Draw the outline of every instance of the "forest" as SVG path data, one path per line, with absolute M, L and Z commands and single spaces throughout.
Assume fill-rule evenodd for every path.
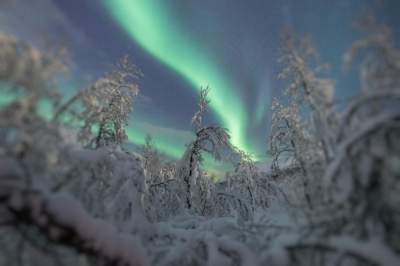
M 129 148 L 126 128 L 140 92 L 138 82 L 142 74 L 129 56 L 121 58 L 109 72 L 87 87 L 70 96 L 63 95 L 57 80 L 69 68 L 62 49 L 42 50 L 10 34 L 0 33 L 0 91 L 9 98 L 0 101 L 0 265 L 78 265 L 85 266 L 206 265 L 210 266 L 303 265 L 307 266 L 338 265 L 400 265 L 400 51 L 395 44 L 391 29 L 369 15 L 359 21 L 359 39 L 350 44 L 343 58 L 343 66 L 354 70 L 360 85 L 357 95 L 345 102 L 338 102 L 335 96 L 335 81 L 329 78 L 329 64 L 321 62 L 311 36 L 302 36 L 288 30 L 282 33 L 278 59 L 282 69 L 277 79 L 283 80 L 282 97 L 272 102 L 270 133 L 265 139 L 265 151 L 270 159 L 269 170 L 260 169 L 252 156 L 231 144 L 229 131 L 222 126 L 205 123 L 208 107 L 213 100 L 208 93 L 215 88 L 205 86 L 200 90 L 197 110 L 190 121 L 194 137 L 179 160 L 168 160 L 159 152 L 151 135 L 138 151 Z M 205 155 L 232 165 L 232 170 L 219 177 L 209 174 L 203 164 Z

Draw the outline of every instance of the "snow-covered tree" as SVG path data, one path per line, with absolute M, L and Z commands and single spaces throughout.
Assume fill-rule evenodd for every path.
M 225 152 L 231 148 L 230 139 L 229 135 L 225 129 L 219 126 L 214 125 L 208 126 L 204 126 L 202 122 L 204 114 L 210 101 L 207 97 L 210 89 L 208 87 L 200 89 L 199 110 L 193 115 L 192 122 L 195 132 L 195 140 L 188 145 L 186 150 L 178 165 L 178 177 L 183 181 L 185 192 L 185 204 L 188 209 L 192 209 L 192 196 L 193 190 L 192 186 L 196 184 L 200 172 L 199 167 L 202 160 L 202 152 L 207 152 L 214 158 L 217 160 L 222 160 Z
M 291 33 L 287 31 L 283 34 L 281 50 L 282 54 L 278 61 L 284 66 L 278 77 L 286 81 L 290 84 L 286 87 L 285 93 L 293 104 L 296 104 L 299 109 L 298 115 L 311 117 L 310 121 L 313 128 L 313 133 L 323 153 L 324 161 L 329 161 L 333 154 L 332 139 L 335 132 L 335 117 L 332 108 L 334 93 L 334 85 L 332 80 L 325 78 L 321 78 L 321 71 L 328 67 L 318 63 L 318 55 L 310 39 L 306 37 L 296 39 Z
M 137 81 L 141 74 L 137 67 L 131 63 L 129 57 L 125 56 L 116 64 L 112 72 L 99 79 L 86 89 L 80 91 L 70 98 L 57 109 L 53 117 L 53 121 L 58 121 L 62 116 L 76 118 L 83 124 L 80 131 L 80 139 L 87 144 L 87 146 L 95 148 L 110 144 L 121 144 L 127 137 L 125 130 L 129 119 L 129 115 L 133 109 L 134 100 L 139 91 Z
M 18 113 L 22 115 L 32 115 L 36 114 L 39 101 L 45 99 L 55 105 L 58 103 L 60 95 L 55 86 L 56 77 L 66 70 L 65 59 L 64 61 L 66 51 L 62 49 L 53 53 L 48 52 L 44 53 L 31 45 L 4 33 L 0 33 L 0 82 L 2 82 L 0 89 L 14 96 L 23 95 L 24 97 L 20 98 L 9 107 L 9 112 Z
M 179 196 L 180 192 L 177 185 L 177 179 L 175 173 L 176 171 L 175 164 L 171 162 L 164 162 L 161 160 L 161 156 L 155 145 L 151 135 L 146 135 L 145 142 L 141 149 L 142 160 L 146 181 L 146 192 L 143 199 L 143 205 L 148 219 L 153 222 L 165 220 L 172 216 L 176 215 L 180 210 Z
M 279 60 L 284 66 L 278 77 L 290 83 L 284 91 L 288 102 L 286 106 L 275 99 L 272 104 L 272 121 L 269 145 L 269 152 L 272 157 L 271 167 L 273 175 L 277 176 L 283 168 L 296 168 L 300 170 L 303 183 L 304 197 L 309 207 L 313 207 L 312 196 L 318 189 L 320 182 L 319 176 L 323 170 L 315 172 L 318 166 L 322 169 L 332 158 L 334 154 L 334 140 L 337 128 L 337 116 L 333 109 L 333 95 L 334 91 L 333 82 L 329 79 L 321 78 L 317 76 L 325 66 L 318 64 L 316 51 L 308 38 L 296 39 L 287 31 L 282 37 L 282 55 Z
M 337 152 L 333 161 L 327 168 L 324 179 L 325 185 L 331 188 L 329 199 L 341 206 L 347 221 L 347 229 L 351 228 L 353 234 L 360 238 L 370 238 L 379 237 L 383 239 L 386 244 L 396 250 L 400 247 L 398 240 L 400 235 L 399 223 L 400 219 L 399 210 L 397 206 L 399 191 L 399 170 L 396 163 L 400 157 L 398 123 L 400 119 L 399 103 L 400 97 L 399 87 L 400 83 L 400 51 L 394 44 L 390 33 L 390 29 L 383 25 L 378 24 L 373 17 L 367 16 L 360 22 L 365 36 L 354 42 L 345 57 L 345 63 L 350 63 L 358 53 L 364 50 L 365 59 L 361 61 L 360 70 L 361 93 L 350 102 L 348 106 L 344 109 L 337 137 Z
M 145 138 L 145 143 L 142 147 L 141 149 L 141 153 L 143 157 L 143 165 L 146 175 L 147 179 L 152 182 L 156 180 L 158 176 L 160 176 L 161 172 L 162 164 L 159 152 L 155 146 L 153 139 L 148 133 Z
M 84 110 L 82 114 L 84 121 L 84 125 L 81 131 L 81 135 L 83 139 L 90 138 L 89 145 L 91 146 L 100 147 L 111 143 L 120 144 L 127 138 L 125 128 L 128 122 L 129 115 L 133 108 L 133 101 L 138 92 L 138 88 L 135 82 L 138 76 L 137 68 L 130 63 L 128 57 L 124 57 L 117 65 L 115 70 L 109 74 L 95 82 L 82 96 Z M 95 126 L 97 131 L 94 138 L 90 139 L 94 128 Z

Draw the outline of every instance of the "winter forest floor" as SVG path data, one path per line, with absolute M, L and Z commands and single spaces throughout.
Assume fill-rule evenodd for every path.
M 230 145 L 228 132 L 223 127 L 204 125 L 202 119 L 207 109 L 209 87 L 201 90 L 198 109 L 192 120 L 195 137 L 179 161 L 165 161 L 149 137 L 139 153 L 127 150 L 125 128 L 138 91 L 136 80 L 139 72 L 127 57 L 120 60 L 112 71 L 69 99 L 65 99 L 57 89 L 57 76 L 65 70 L 62 53 L 45 53 L 9 35 L 0 34 L 0 65 L 1 93 L 19 95 L 2 103 L 0 110 L 0 265 L 256 265 L 400 265 L 400 51 L 393 42 L 390 29 L 369 17 L 363 21 L 364 36 L 352 44 L 344 56 L 346 65 L 359 67 L 361 88 L 358 95 L 339 111 L 334 101 L 334 81 L 321 77 L 316 51 L 310 40 L 287 33 L 283 34 L 280 60 L 283 67 L 279 77 L 287 82 L 284 101 L 274 100 L 268 152 L 272 161 L 270 172 L 261 172 L 249 155 Z M 213 158 L 234 163 L 236 168 L 219 181 L 214 181 L 201 165 L 203 154 L 210 154 Z M 43 116 L 39 108 L 43 102 L 50 104 L 52 111 Z

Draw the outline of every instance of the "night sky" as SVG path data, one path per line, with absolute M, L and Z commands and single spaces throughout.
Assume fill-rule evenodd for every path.
M 158 148 L 164 153 L 174 158 L 179 158 L 188 142 L 192 139 L 190 120 L 196 110 L 197 94 L 201 86 L 210 86 L 211 107 L 206 120 L 210 123 L 218 123 L 230 131 L 233 144 L 250 153 L 260 160 L 265 161 L 270 117 L 270 100 L 281 93 L 283 84 L 275 79 L 280 68 L 277 63 L 279 35 L 285 27 L 289 27 L 301 34 L 310 34 L 321 55 L 321 60 L 331 63 L 330 73 L 337 85 L 336 97 L 341 100 L 353 96 L 358 88 L 354 73 L 343 71 L 342 54 L 357 36 L 352 24 L 366 7 L 372 7 L 379 17 L 394 28 L 397 37 L 399 32 L 395 25 L 399 25 L 399 5 L 397 0 L 386 1 L 342 0 L 200 0 L 16 0 L 14 4 L 2 5 L 0 13 L 0 30 L 9 32 L 40 46 L 47 42 L 68 47 L 71 59 L 70 74 L 62 82 L 63 89 L 68 94 L 83 88 L 112 68 L 112 64 L 125 54 L 129 55 L 145 75 L 139 80 L 141 92 L 132 115 L 128 133 L 130 141 L 136 144 L 142 144 L 147 133 L 152 135 Z

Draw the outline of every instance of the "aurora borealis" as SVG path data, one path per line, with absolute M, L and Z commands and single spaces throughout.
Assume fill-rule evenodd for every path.
M 197 44 L 185 37 L 185 35 L 167 13 L 166 8 L 161 1 L 149 0 L 139 0 L 135 1 L 127 0 L 123 0 L 109 1 L 105 0 L 104 3 L 113 16 L 130 35 L 136 41 L 147 51 L 159 60 L 176 71 L 190 82 L 192 89 L 198 90 L 203 86 L 210 86 L 211 107 L 221 120 L 223 126 L 227 128 L 231 135 L 232 144 L 243 150 L 250 152 L 251 150 L 246 140 L 246 112 L 242 102 L 240 100 L 240 96 L 236 95 L 235 87 L 221 72 L 218 67 Z
M 188 143 L 194 138 L 189 119 L 197 109 L 197 94 L 201 86 L 210 86 L 211 107 L 206 117 L 206 123 L 217 123 L 229 130 L 233 144 L 248 152 L 261 161 L 265 161 L 270 117 L 270 103 L 272 98 L 281 95 L 283 84 L 276 78 L 280 68 L 278 62 L 279 33 L 288 26 L 301 34 L 306 33 L 311 35 L 319 51 L 323 62 L 331 62 L 331 76 L 336 80 L 337 88 L 336 97 L 343 99 L 351 96 L 358 86 L 342 69 L 341 56 L 355 37 L 354 29 L 350 26 L 366 3 L 375 1 L 353 0 L 324 1 L 314 0 L 254 0 L 244 1 L 222 0 L 97 0 L 34 0 L 13 0 L 15 6 L 0 11 L 0 31 L 9 32 L 39 47 L 44 39 L 65 43 L 71 57 L 70 75 L 61 86 L 66 95 L 71 95 L 76 91 L 86 87 L 111 69 L 113 63 L 127 53 L 145 75 L 139 81 L 140 93 L 130 120 L 128 131 L 129 140 L 136 145 L 143 145 L 146 134 L 151 134 L 158 149 L 173 159 L 179 159 Z M 395 24 L 398 19 L 394 0 L 387 0 L 383 13 L 388 24 Z M 214 167 L 213 162 L 207 161 L 207 165 Z M 6 96 L 0 95 L 0 104 Z

